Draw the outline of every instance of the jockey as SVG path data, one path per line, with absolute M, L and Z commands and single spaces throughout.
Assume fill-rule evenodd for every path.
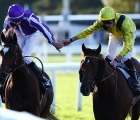
M 95 32 L 99 30 L 105 30 L 110 33 L 109 35 L 109 39 L 107 51 L 107 55 L 105 59 L 116 69 L 117 63 L 122 60 L 129 70 L 129 73 L 134 80 L 132 84 L 134 85 L 133 91 L 140 93 L 140 89 L 138 85 L 136 73 L 135 71 L 136 71 L 134 67 L 131 62 L 132 53 L 133 47 L 134 49 L 134 44 L 136 36 L 136 26 L 135 24 L 130 17 L 127 16 L 119 13 L 116 13 L 112 7 L 107 6 L 103 8 L 102 8 L 100 12 L 99 13 L 99 18 L 91 26 L 84 30 L 80 32 L 75 36 L 69 39 L 63 40 L 64 45 L 66 46 L 75 41 L 79 39 L 86 38 L 93 34 Z M 117 56 L 115 56 L 118 46 L 120 46 L 123 42 L 123 46 L 121 50 Z
M 53 35 L 49 29 L 49 27 L 41 22 L 39 18 L 30 10 L 24 10 L 22 6 L 17 4 L 14 4 L 9 7 L 7 15 L 4 22 L 4 27 L 3 32 L 5 33 L 9 28 L 13 28 L 17 36 L 18 43 L 20 47 L 22 50 L 22 55 L 25 56 L 31 56 L 33 49 L 35 45 L 37 39 L 41 32 L 51 45 L 52 44 L 60 53 L 60 51 L 59 49 L 63 47 L 63 44 L 61 43 L 55 42 L 54 36 Z M 25 57 L 24 60 L 25 62 L 37 75 L 41 84 L 41 90 L 42 88 L 44 92 L 50 87 L 50 83 L 48 79 L 43 76 L 41 71 L 38 67 L 32 60 L 30 57 Z

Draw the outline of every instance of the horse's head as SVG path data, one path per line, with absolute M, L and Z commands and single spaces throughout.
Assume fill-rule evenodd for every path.
M 16 34 L 14 33 L 10 34 L 12 33 L 8 31 L 9 32 L 4 35 L 5 34 L 1 33 L 1 38 L 2 46 L 3 46 L 1 50 L 0 51 L 1 60 L 0 73 L 0 83 L 3 83 L 5 80 L 7 76 L 11 71 L 15 69 L 16 66 L 19 61 L 18 54 L 17 55 L 18 51 L 18 47 Z
M 86 48 L 84 44 L 82 46 L 83 55 L 83 59 L 82 59 L 80 68 L 79 72 L 81 85 L 81 89 L 80 87 L 81 92 L 84 96 L 88 96 L 93 90 L 93 88 L 95 84 L 97 85 L 101 82 L 104 71 L 104 68 L 105 62 L 101 56 L 100 51 L 101 53 L 101 45 L 96 49 L 92 49 Z

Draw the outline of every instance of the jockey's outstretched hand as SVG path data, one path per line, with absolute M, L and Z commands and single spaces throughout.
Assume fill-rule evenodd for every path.
M 71 43 L 70 39 L 66 39 L 62 41 L 63 45 L 66 46 L 70 44 Z
M 53 42 L 52 45 L 60 52 L 61 52 L 60 49 L 64 46 L 63 43 L 64 42 Z

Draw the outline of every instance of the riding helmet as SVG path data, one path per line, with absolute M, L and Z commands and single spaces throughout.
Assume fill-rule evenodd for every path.
M 8 10 L 8 16 L 9 20 L 14 22 L 15 21 L 21 20 L 24 16 L 24 10 L 22 6 L 18 4 L 14 4 L 10 6 Z
M 115 12 L 113 8 L 108 6 L 107 6 L 103 8 L 102 8 L 99 14 L 99 20 L 103 21 L 108 20 L 113 20 L 115 17 Z

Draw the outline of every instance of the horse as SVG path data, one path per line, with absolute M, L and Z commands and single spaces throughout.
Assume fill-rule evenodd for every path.
M 10 34 L 12 33 L 8 31 L 6 31 L 10 33 L 6 33 L 5 36 L 2 32 L 1 34 L 2 48 L 0 51 L 0 56 L 2 60 L 0 70 L 0 81 L 1 83 L 5 83 L 4 97 L 5 99 L 5 106 L 8 110 L 9 109 L 17 111 L 25 111 L 30 113 L 34 115 L 42 118 L 46 118 L 50 120 L 58 120 L 58 118 L 54 115 L 53 114 L 51 110 L 51 106 L 53 101 L 54 96 L 53 87 L 49 76 L 44 72 L 43 73 L 46 78 L 50 80 L 51 87 L 50 85 L 50 87 L 44 95 L 41 92 L 37 76 L 25 63 L 22 54 L 22 52 L 17 42 L 17 38 L 15 33 Z M 6 78 L 8 80 L 5 82 Z M 7 38 L 6 36 L 7 34 Z
M 131 89 L 126 79 L 121 71 L 117 68 L 116 69 L 112 68 L 110 64 L 105 60 L 103 55 L 99 52 L 101 52 L 101 45 L 100 43 L 97 49 L 86 48 L 84 44 L 82 46 L 82 52 L 83 58 L 82 58 L 80 67 L 79 72 L 79 76 L 81 84 L 80 90 L 83 96 L 89 96 L 90 92 L 93 92 L 95 85 L 97 88 L 92 97 L 93 101 L 93 110 L 94 116 L 96 120 L 125 120 L 125 119 L 129 114 L 130 109 L 132 114 L 131 116 L 132 120 L 137 120 L 139 119 L 140 111 L 140 101 L 139 97 L 137 97 L 133 98 L 132 90 Z M 131 59 L 131 60 L 133 64 L 136 68 L 139 73 L 140 71 L 140 63 L 134 58 Z

